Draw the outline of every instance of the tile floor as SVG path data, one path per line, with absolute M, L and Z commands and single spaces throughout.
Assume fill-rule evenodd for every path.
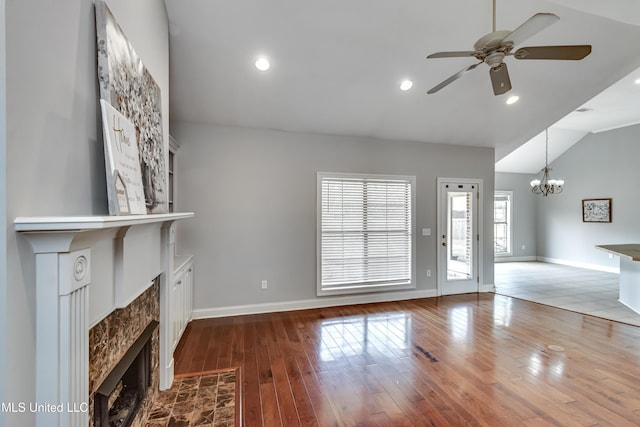
M 630 324 L 640 326 L 640 315 L 618 301 L 618 274 L 597 271 L 541 262 L 507 262 L 495 264 L 495 281 L 496 293 L 530 301 L 536 302 L 594 316 Z
M 237 403 L 236 394 L 237 369 L 184 377 L 175 379 L 171 389 L 160 392 L 153 405 L 146 427 L 234 427 L 236 423 L 236 415 Z

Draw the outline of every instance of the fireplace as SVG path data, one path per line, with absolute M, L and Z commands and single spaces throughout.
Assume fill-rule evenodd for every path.
M 152 321 L 125 354 L 96 391 L 94 398 L 94 426 L 99 427 L 127 427 L 131 425 L 146 396 L 148 391 L 152 384 L 152 335 L 159 322 Z
M 172 344 L 170 340 L 171 302 L 168 298 L 174 271 L 175 240 L 172 225 L 175 221 L 192 217 L 192 212 L 148 215 L 118 216 L 22 217 L 15 219 L 15 229 L 28 241 L 35 256 L 33 268 L 35 303 L 36 358 L 35 363 L 35 392 L 30 401 L 57 404 L 67 404 L 82 409 L 77 411 L 41 411 L 34 414 L 34 425 L 63 427 L 68 426 L 94 426 L 94 397 L 105 379 L 153 320 L 159 322 L 151 336 L 151 386 L 133 421 L 132 426 L 142 426 L 157 392 L 169 388 L 173 379 Z M 135 380 L 118 380 L 110 395 L 112 405 L 123 390 Z
M 115 310 L 89 330 L 89 385 L 90 399 L 89 403 L 90 427 L 140 426 L 144 424 L 159 387 L 158 375 L 159 369 L 158 321 L 159 317 L 159 276 L 145 292 L 124 308 Z

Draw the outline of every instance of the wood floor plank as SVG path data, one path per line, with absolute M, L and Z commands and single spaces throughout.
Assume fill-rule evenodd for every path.
M 210 352 L 210 356 L 205 363 L 205 369 L 222 369 L 225 367 L 232 367 L 233 335 L 233 319 L 228 319 L 229 321 L 224 324 L 220 329 L 216 342 L 211 345 L 208 350 L 208 355 Z
M 284 358 L 284 363 L 288 381 L 290 386 L 300 422 L 301 426 L 312 426 L 317 425 L 315 413 L 311 401 L 295 359 L 293 353 L 292 355 Z
M 273 329 L 275 333 L 268 345 L 272 375 L 283 423 L 286 426 L 292 426 L 301 425 L 299 413 L 299 408 L 296 404 L 292 389 L 291 380 L 288 374 L 285 359 L 287 353 L 280 350 L 283 348 L 288 348 L 289 338 L 286 333 L 284 324 L 281 316 L 275 316 L 272 320 Z
M 305 355 L 298 355 L 296 362 L 300 370 L 301 376 L 310 399 L 317 421 L 319 426 L 330 426 L 339 425 L 337 421 L 336 415 L 333 410 L 328 397 L 321 389 L 313 368 L 310 363 L 309 358 Z
M 279 407 L 273 383 L 265 383 L 260 385 L 260 392 L 262 401 L 263 423 L 266 426 L 272 427 L 282 426 L 282 419 L 280 415 Z
M 258 371 L 258 379 L 260 384 L 272 383 L 273 379 L 269 354 L 269 347 L 267 341 L 267 329 L 265 323 L 261 321 L 261 323 L 256 324 L 256 334 L 259 339 L 256 343 L 256 356 Z
M 210 344 L 217 341 L 215 338 L 216 330 L 217 329 L 209 327 L 210 323 L 206 321 L 204 321 L 199 325 L 194 324 L 194 328 L 199 326 L 199 334 L 194 334 L 195 342 L 190 345 L 185 345 L 182 349 L 181 354 L 187 354 L 191 353 L 189 368 L 184 373 L 192 373 L 205 371 L 204 364 L 207 359 L 207 350 Z M 187 342 L 192 341 L 187 338 Z
M 470 294 L 406 301 L 349 306 L 194 321 L 189 326 L 175 354 L 176 374 L 240 366 L 243 383 L 243 416 L 246 426 L 461 426 L 491 426 L 502 425 L 545 426 L 640 425 L 640 328 L 503 296 L 490 294 Z
M 243 419 L 246 425 L 259 427 L 263 426 L 262 409 L 262 404 L 260 392 L 260 386 L 257 354 L 256 345 L 256 337 L 255 322 L 248 320 L 244 337 L 244 360 L 239 365 L 243 367 L 240 373 L 242 378 L 243 403 L 242 407 L 243 413 Z
M 234 322 L 232 331 L 233 337 L 231 345 L 231 360 L 230 362 L 231 366 L 238 366 L 242 364 L 244 357 L 245 352 L 244 349 L 245 342 L 244 337 L 246 326 L 247 319 L 245 317 L 236 318 L 237 321 Z

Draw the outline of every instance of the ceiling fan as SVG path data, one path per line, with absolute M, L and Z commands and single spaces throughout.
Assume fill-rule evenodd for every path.
M 522 47 L 513 52 L 514 47 L 559 20 L 558 16 L 552 13 L 537 13 L 522 24 L 513 31 L 504 30 L 496 31 L 496 15 L 495 0 L 493 0 L 493 31 L 479 39 L 474 45 L 474 50 L 468 51 L 437 52 L 426 57 L 429 58 L 474 57 L 480 61 L 462 70 L 430 89 L 427 93 L 433 94 L 461 77 L 481 64 L 486 63 L 490 68 L 490 77 L 495 96 L 506 93 L 512 88 L 506 63 L 502 61 L 507 56 L 513 56 L 517 59 L 531 60 L 535 59 L 562 60 L 580 60 L 591 53 L 591 45 L 538 46 Z

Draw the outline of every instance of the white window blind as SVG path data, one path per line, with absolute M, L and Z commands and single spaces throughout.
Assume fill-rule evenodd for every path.
M 413 287 L 413 257 L 414 247 L 413 224 L 413 198 L 415 177 L 405 177 L 342 175 L 319 174 L 319 283 L 318 294 L 345 293 Z

